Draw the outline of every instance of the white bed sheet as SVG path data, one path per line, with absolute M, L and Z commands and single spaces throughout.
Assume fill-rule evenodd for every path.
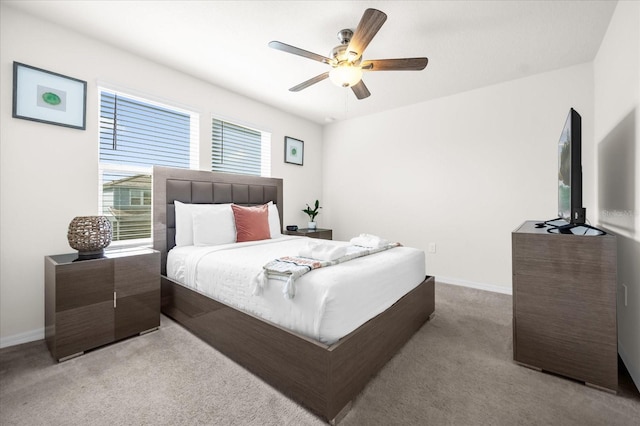
M 263 265 L 278 257 L 297 254 L 313 239 L 297 236 L 283 236 L 277 239 L 203 247 L 189 246 L 175 247 L 168 253 L 167 272 L 168 277 L 219 301 L 277 324 L 326 344 L 332 344 L 392 305 L 404 295 L 423 281 L 425 277 L 425 259 L 424 252 L 415 248 L 399 247 L 332 266 L 313 270 L 295 281 L 295 297 L 289 300 L 283 296 L 284 281 L 270 279 L 261 295 L 252 295 L 254 287 L 253 280 L 262 270 Z M 348 242 L 331 241 L 335 244 L 348 245 Z

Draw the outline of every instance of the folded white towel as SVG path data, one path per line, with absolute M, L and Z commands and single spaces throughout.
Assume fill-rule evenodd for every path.
M 320 243 L 310 243 L 299 251 L 299 256 L 318 260 L 333 261 L 345 256 L 347 252 L 347 246 L 340 246 L 332 244 Z
M 385 246 L 389 244 L 389 241 L 380 237 L 374 235 L 368 234 L 360 234 L 360 236 L 352 238 L 350 241 L 351 244 L 358 246 L 370 248 L 380 248 Z

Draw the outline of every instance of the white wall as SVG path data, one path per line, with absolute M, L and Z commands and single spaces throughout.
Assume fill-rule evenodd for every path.
M 0 194 L 0 347 L 43 338 L 44 316 L 44 286 L 43 259 L 44 255 L 71 252 L 66 237 L 68 224 L 74 216 L 96 214 L 98 206 L 98 82 L 104 82 L 161 100 L 181 104 L 201 113 L 200 137 L 203 151 L 209 145 L 211 114 L 239 120 L 272 132 L 272 176 L 284 178 L 285 204 L 285 223 L 305 223 L 305 215 L 300 211 L 308 201 L 322 197 L 322 131 L 320 126 L 133 55 L 17 11 L 2 3 L 0 16 L 0 119 L 2 124 L 0 131 Z M 87 81 L 87 127 L 85 131 L 11 118 L 12 66 L 13 60 Z M 285 134 L 305 141 L 305 159 L 303 167 L 283 163 Z
M 542 220 L 555 218 L 557 213 L 557 143 L 570 107 L 576 108 L 583 117 L 583 140 L 584 200 L 589 220 L 593 217 L 595 192 L 593 162 L 593 73 L 591 64 L 583 64 L 378 114 L 324 126 L 324 214 L 338 239 L 345 239 L 362 232 L 374 233 L 427 251 L 429 242 L 436 242 L 436 254 L 427 253 L 427 272 L 438 280 L 511 293 L 511 232 L 526 219 Z
M 599 222 L 617 234 L 618 248 L 618 350 L 637 387 L 640 388 L 640 142 L 640 2 L 618 2 L 608 29 L 594 63 L 594 73 L 595 89 L 594 94 L 596 159 L 599 186 L 598 201 Z

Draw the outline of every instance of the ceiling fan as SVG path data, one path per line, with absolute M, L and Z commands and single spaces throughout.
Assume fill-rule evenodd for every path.
M 363 71 L 421 70 L 425 68 L 428 62 L 427 57 L 371 60 L 361 60 L 364 51 L 386 20 L 387 16 L 384 12 L 370 8 L 365 11 L 355 31 L 344 29 L 337 34 L 341 44 L 332 49 L 330 58 L 317 54 L 277 41 L 270 41 L 269 47 L 324 63 L 333 67 L 330 71 L 321 74 L 288 89 L 293 92 L 297 92 L 328 78 L 337 85 L 343 87 L 350 87 L 358 99 L 368 98 L 371 94 L 362 80 Z

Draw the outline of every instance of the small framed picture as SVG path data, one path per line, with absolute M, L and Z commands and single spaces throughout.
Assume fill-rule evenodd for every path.
M 86 94 L 87 82 L 20 63 L 13 62 L 13 106 L 12 117 L 85 130 L 86 126 Z
M 304 142 L 300 140 L 286 136 L 285 137 L 285 162 L 303 166 L 304 150 Z

